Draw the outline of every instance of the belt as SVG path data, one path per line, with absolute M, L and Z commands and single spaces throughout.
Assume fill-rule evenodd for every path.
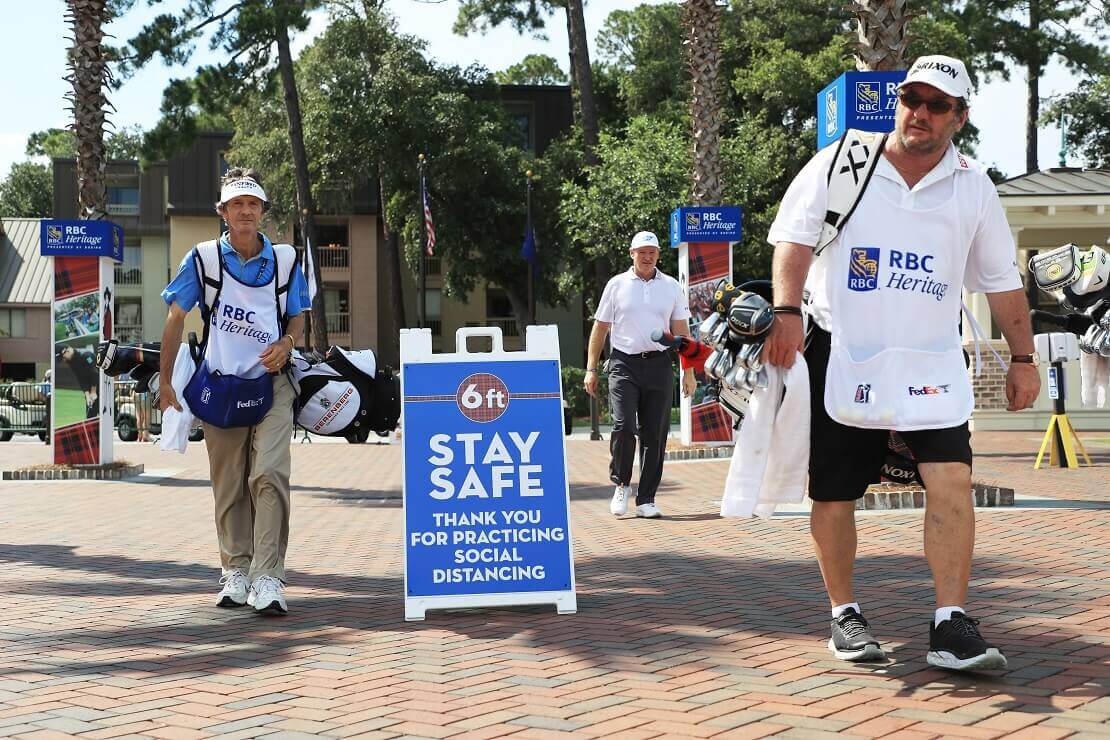
M 656 350 L 641 352 L 627 353 L 613 348 L 612 353 L 616 355 L 633 358 L 647 359 L 666 354 L 668 350 Z

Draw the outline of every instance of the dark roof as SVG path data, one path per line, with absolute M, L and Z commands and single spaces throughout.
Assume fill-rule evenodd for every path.
M 52 286 L 51 259 L 40 254 L 40 219 L 22 218 L 0 218 L 0 304 L 45 304 L 51 302 Z
M 1002 182 L 996 187 L 1000 196 L 1063 196 L 1086 195 L 1110 195 L 1110 169 L 1051 168 L 1046 170 L 1022 175 Z

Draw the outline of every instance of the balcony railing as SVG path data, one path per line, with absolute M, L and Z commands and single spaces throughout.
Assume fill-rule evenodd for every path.
M 425 274 L 429 276 L 440 275 L 441 273 L 441 259 L 438 257 L 425 257 Z
M 345 269 L 349 268 L 349 247 L 330 246 L 317 248 L 317 254 L 321 269 Z
M 109 203 L 108 208 L 109 215 L 128 216 L 136 216 L 140 215 L 140 208 L 139 204 Z
M 117 340 L 122 344 L 142 343 L 142 325 L 127 325 L 117 324 L 114 328 L 113 339 Z
M 329 312 L 325 314 L 328 333 L 345 334 L 350 334 L 350 313 Z
M 497 327 L 501 329 L 503 337 L 515 337 L 519 336 L 518 328 L 515 319 L 493 318 L 488 318 L 484 321 L 478 322 L 475 321 L 467 322 L 467 327 L 478 327 L 482 326 Z
M 117 265 L 114 269 L 114 279 L 116 285 L 142 285 L 142 273 L 140 268 L 135 266 L 130 267 L 122 265 Z

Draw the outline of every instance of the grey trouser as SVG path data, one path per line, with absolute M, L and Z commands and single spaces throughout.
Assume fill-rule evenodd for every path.
M 252 427 L 222 428 L 203 423 L 215 501 L 215 518 L 222 568 L 225 575 L 234 570 L 244 571 L 252 581 L 263 574 L 285 580 L 284 564 L 289 535 L 290 507 L 290 443 L 293 426 L 292 408 L 296 392 L 290 379 L 285 374 L 273 377 L 273 406 L 259 424 Z
M 610 444 L 611 456 L 610 479 L 616 485 L 630 485 L 633 463 L 639 437 L 640 476 L 636 499 L 636 505 L 653 502 L 661 477 L 667 437 L 669 431 L 674 379 L 670 355 L 664 351 L 647 357 L 626 354 L 614 349 L 609 360 L 609 393 L 613 428 Z

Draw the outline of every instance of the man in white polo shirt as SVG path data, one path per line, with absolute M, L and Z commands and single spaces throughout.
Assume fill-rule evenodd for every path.
M 652 331 L 664 330 L 676 335 L 689 335 L 689 307 L 679 283 L 655 267 L 661 251 L 655 233 L 642 230 L 633 237 L 629 251 L 633 267 L 609 280 L 600 300 L 589 342 L 584 388 L 591 395 L 596 395 L 598 366 L 607 334 L 611 333 L 612 351 L 608 362 L 610 405 L 612 420 L 610 477 L 616 488 L 609 507 L 612 514 L 620 516 L 628 513 L 633 462 L 639 437 L 640 476 L 635 498 L 637 517 L 658 518 L 663 514 L 654 499 L 661 478 L 673 397 L 673 368 L 670 353 L 661 345 L 651 340 Z M 683 395 L 691 395 L 696 382 L 692 368 L 683 373 Z
M 774 246 L 773 276 L 776 317 L 763 355 L 770 364 L 789 367 L 803 347 L 811 378 L 811 442 L 809 495 L 812 500 L 811 531 L 832 611 L 830 650 L 841 660 L 871 660 L 885 657 L 853 592 L 853 565 L 857 544 L 853 510 L 868 484 L 878 480 L 890 429 L 897 430 L 916 458 L 927 492 L 923 547 L 934 579 L 936 612 L 929 626 L 928 664 L 958 670 L 999 669 L 1007 664 L 1001 652 L 982 637 L 975 620 L 965 613 L 974 539 L 969 420 L 974 403 L 958 330 L 962 289 L 985 293 L 995 321 L 1013 353 L 1005 383 L 1010 412 L 1030 407 L 1040 386 L 1026 299 L 1015 260 L 1016 248 L 996 191 L 984 167 L 956 151 L 951 138 L 967 122 L 971 83 L 961 60 L 929 55 L 916 60 L 899 88 L 894 129 L 852 217 L 809 269 L 827 214 L 829 171 L 836 146 L 817 153 L 789 187 L 768 238 Z M 803 284 L 810 290 L 811 336 L 804 342 L 801 315 Z

